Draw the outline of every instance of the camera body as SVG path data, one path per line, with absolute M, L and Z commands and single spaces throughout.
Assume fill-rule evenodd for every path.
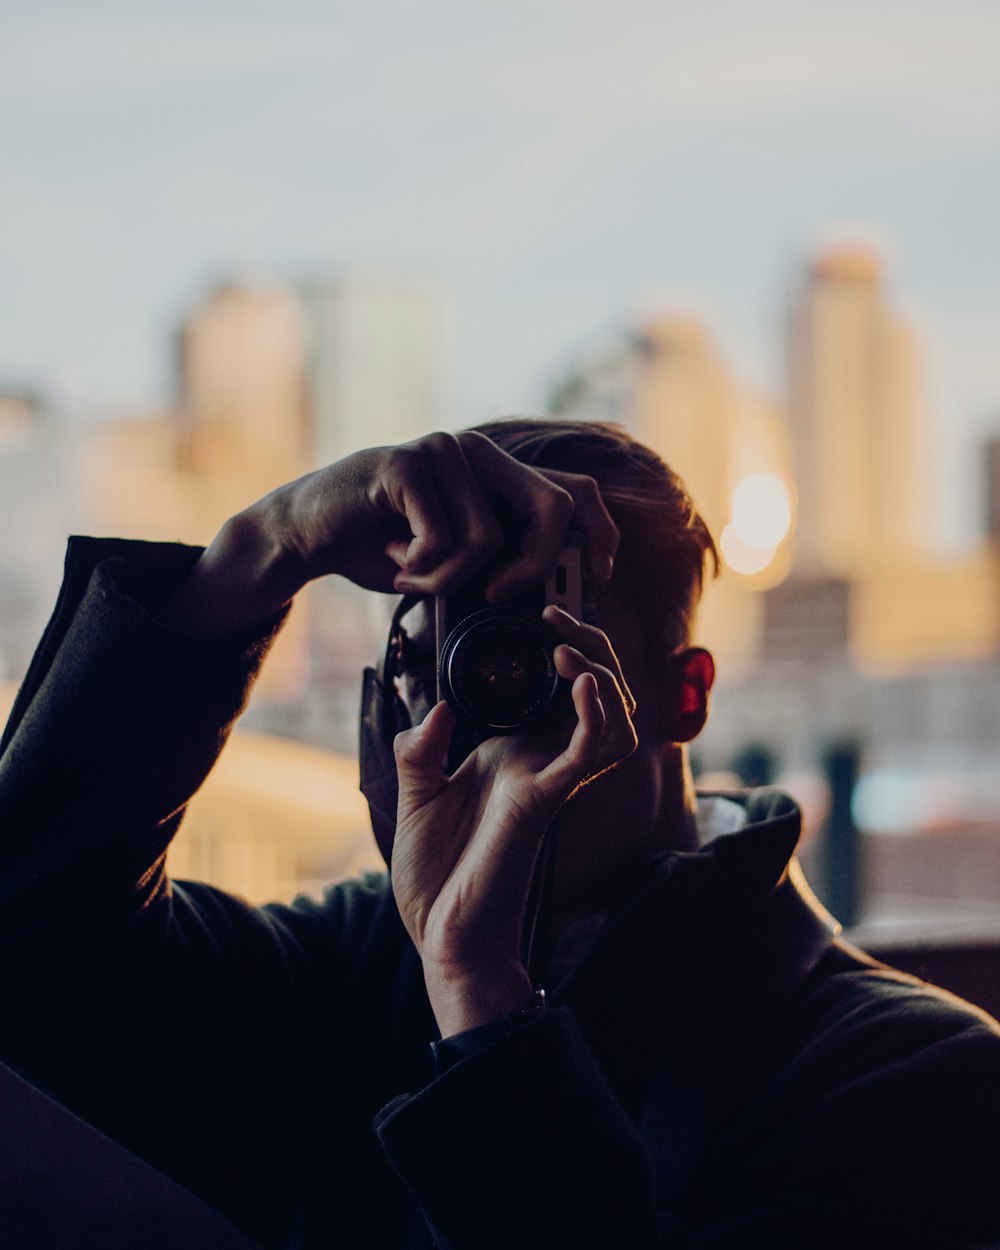
M 544 730 L 570 708 L 569 685 L 555 673 L 554 650 L 559 640 L 541 618 L 541 610 L 550 602 L 562 607 L 578 620 L 595 623 L 592 582 L 584 560 L 582 534 L 570 530 L 549 579 L 506 605 L 490 604 L 483 595 L 489 573 L 484 573 L 453 594 L 433 600 L 434 639 L 437 680 L 436 698 L 446 698 L 458 712 L 449 748 L 445 770 L 452 774 L 472 750 L 490 736 Z M 360 714 L 359 753 L 362 792 L 368 801 L 376 839 L 387 863 L 390 859 L 398 795 L 398 780 L 392 744 L 397 734 L 411 725 L 410 712 L 397 687 L 403 644 L 400 619 L 419 601 L 419 596 L 405 596 L 397 603 L 384 652 L 377 667 L 365 668 Z
M 481 741 L 498 734 L 517 734 L 546 728 L 568 709 L 570 685 L 555 670 L 554 651 L 560 640 L 540 616 L 544 607 L 553 602 L 580 620 L 593 620 L 593 607 L 583 551 L 583 535 L 570 530 L 549 579 L 506 603 L 492 604 L 485 599 L 486 572 L 450 595 L 436 597 L 434 606 L 438 698 L 447 700 L 458 716 L 448 763 L 453 768 Z

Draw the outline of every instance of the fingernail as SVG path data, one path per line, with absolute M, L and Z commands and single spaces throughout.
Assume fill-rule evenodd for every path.
M 575 618 L 564 608 L 558 604 L 550 604 L 545 607 L 545 612 L 550 612 L 558 616 L 565 618 L 570 621 L 575 621 Z

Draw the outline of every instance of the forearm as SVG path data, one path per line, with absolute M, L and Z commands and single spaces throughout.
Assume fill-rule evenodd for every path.
M 527 1250 L 604 1250 L 611 1245 L 626 1250 L 648 1250 L 657 1245 L 651 1160 L 644 1142 L 625 1114 L 566 1010 L 555 1010 L 533 1024 L 508 1034 L 454 1067 L 417 1095 L 389 1104 L 375 1123 L 384 1150 L 419 1204 L 441 1245 L 454 1250 L 490 1250 L 517 1246 Z
M 224 642 L 205 642 L 164 626 L 135 596 L 153 602 L 184 578 L 199 552 L 175 546 L 77 540 L 67 567 L 67 587 L 26 679 L 8 727 L 0 763 L 0 928 L 6 949 L 43 938 L 43 931 L 69 925 L 87 907 L 107 913 L 155 894 L 162 865 L 153 873 L 188 799 L 209 772 L 244 701 L 277 625 Z
M 287 542 L 287 494 L 277 490 L 248 509 L 229 519 L 177 589 L 164 602 L 158 614 L 165 623 L 198 637 L 219 638 L 256 628 L 284 609 L 310 577 Z

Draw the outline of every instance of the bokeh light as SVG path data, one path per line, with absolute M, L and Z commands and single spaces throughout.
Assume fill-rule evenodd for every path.
M 774 473 L 756 472 L 742 479 L 734 489 L 732 499 L 732 527 L 737 537 L 746 548 L 759 551 L 773 551 L 788 535 L 792 522 L 792 510 L 790 492 L 785 482 Z
M 776 553 L 776 546 L 761 548 L 751 546 L 744 542 L 737 530 L 734 523 L 730 522 L 723 531 L 720 540 L 720 547 L 726 563 L 731 570 L 744 576 L 752 576 L 765 570 L 772 562 Z

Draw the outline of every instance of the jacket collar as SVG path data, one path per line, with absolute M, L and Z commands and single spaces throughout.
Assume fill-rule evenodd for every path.
M 723 835 L 695 852 L 669 854 L 656 861 L 647 879 L 609 923 L 572 973 L 552 993 L 553 1000 L 569 1004 L 611 1087 L 636 1122 L 662 1115 L 678 1116 L 686 1131 L 670 1134 L 669 1160 L 662 1161 L 675 1193 L 696 1163 L 701 1144 L 725 1114 L 731 1076 L 742 1052 L 761 1042 L 755 1031 L 776 1020 L 839 932 L 839 925 L 817 902 L 792 856 L 801 831 L 800 811 L 787 795 L 770 789 L 744 798 L 750 823 L 736 833 Z
M 580 964 L 555 989 L 556 996 L 570 1003 L 598 987 L 606 995 L 608 978 L 647 999 L 675 980 L 710 971 L 717 976 L 744 951 L 753 963 L 759 957 L 780 971 L 775 980 L 798 982 L 806 975 L 840 929 L 809 888 L 793 854 L 801 832 L 801 814 L 795 802 L 783 792 L 769 789 L 738 797 L 747 810 L 748 822 L 740 831 L 719 836 L 695 852 L 668 852 L 652 860 L 648 876 L 618 912 L 611 917 Z M 780 950 L 773 944 L 780 937 Z

